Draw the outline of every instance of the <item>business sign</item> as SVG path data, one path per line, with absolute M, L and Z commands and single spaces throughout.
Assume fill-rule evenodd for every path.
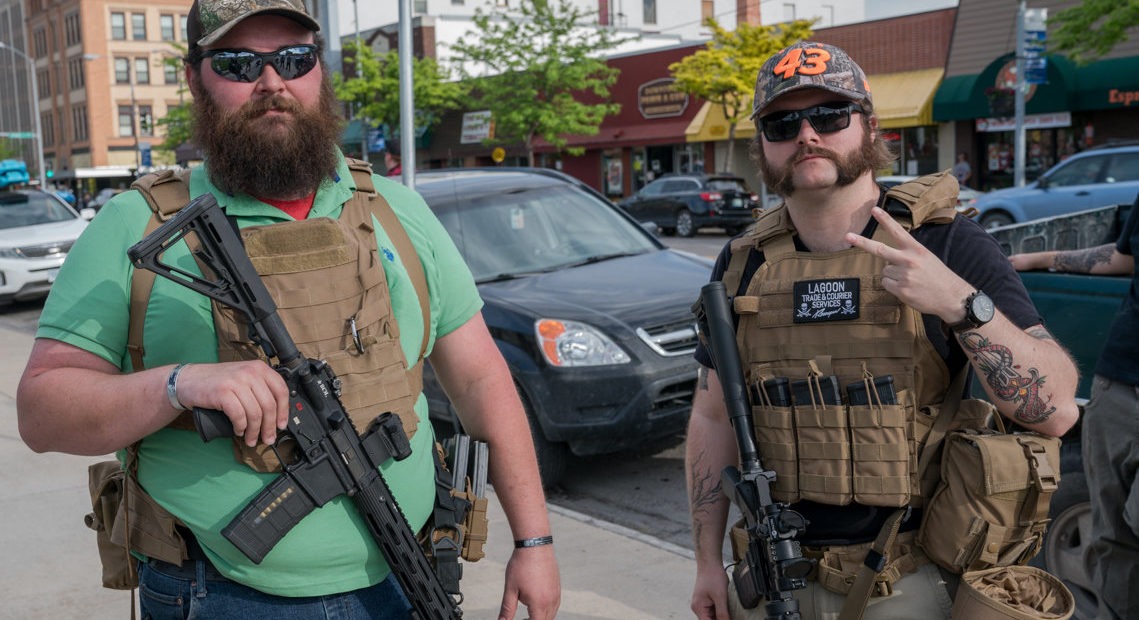
M 1071 113 L 1066 111 L 1053 113 L 1028 115 L 1024 116 L 1024 129 L 1029 130 L 1064 127 L 1071 127 Z M 977 118 L 976 123 L 977 132 L 991 132 L 1014 131 L 1016 123 L 1015 118 Z
M 461 144 L 478 144 L 494 137 L 494 125 L 491 113 L 488 109 L 483 111 L 469 112 L 464 113 L 462 123 L 460 141 Z
M 664 118 L 680 116 L 684 113 L 689 103 L 689 95 L 676 89 L 674 78 L 661 78 L 641 85 L 638 89 L 638 108 L 642 116 L 646 119 Z

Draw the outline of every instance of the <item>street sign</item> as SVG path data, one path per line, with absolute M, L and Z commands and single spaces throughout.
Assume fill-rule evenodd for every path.
M 37 135 L 33 132 L 0 132 L 0 137 L 12 139 L 35 139 Z

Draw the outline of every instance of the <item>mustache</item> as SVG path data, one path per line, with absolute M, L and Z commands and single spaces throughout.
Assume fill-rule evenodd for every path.
M 274 96 L 264 99 L 253 100 L 243 106 L 238 113 L 239 117 L 243 120 L 251 120 L 259 117 L 271 111 L 287 112 L 297 117 L 304 112 L 303 107 L 296 101 L 275 94 Z
M 798 149 L 791 161 L 797 164 L 808 157 L 822 157 L 837 163 L 839 160 L 838 154 L 832 150 L 817 146 L 805 144 Z

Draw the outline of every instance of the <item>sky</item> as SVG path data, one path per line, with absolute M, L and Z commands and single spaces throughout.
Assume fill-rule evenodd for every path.
M 866 12 L 866 20 L 873 20 L 905 14 L 910 14 L 958 6 L 958 0 L 865 0 Z

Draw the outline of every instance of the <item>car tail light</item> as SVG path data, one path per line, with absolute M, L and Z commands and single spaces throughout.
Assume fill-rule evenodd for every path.
M 716 202 L 722 200 L 722 194 L 718 192 L 702 192 L 700 195 L 701 199 L 707 202 Z
M 750 196 L 750 200 L 753 202 L 759 202 L 760 198 L 758 194 L 752 193 Z

